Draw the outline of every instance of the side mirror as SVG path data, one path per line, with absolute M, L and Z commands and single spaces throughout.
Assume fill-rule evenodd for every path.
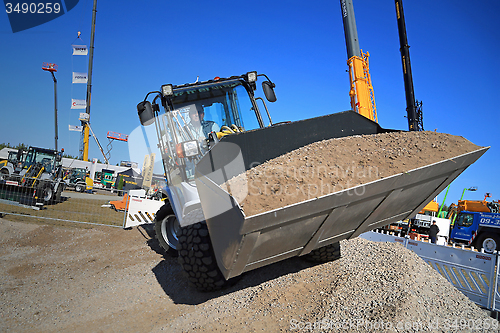
M 154 115 L 151 103 L 148 101 L 143 101 L 137 105 L 138 114 L 142 125 L 145 126 L 151 125 L 154 121 Z
M 262 83 L 262 87 L 267 100 L 270 102 L 275 102 L 277 99 L 273 88 L 276 86 L 271 82 L 269 81 L 265 81 L 263 82 Z

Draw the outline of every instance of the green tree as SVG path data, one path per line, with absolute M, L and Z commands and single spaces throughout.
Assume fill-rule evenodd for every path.
M 19 144 L 13 148 L 18 150 L 20 149 L 27 150 L 28 150 L 29 147 L 24 144 L 25 143 L 21 143 Z

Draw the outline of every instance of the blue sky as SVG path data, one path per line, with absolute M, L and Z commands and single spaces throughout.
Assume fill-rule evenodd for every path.
M 350 109 L 345 43 L 339 1 L 188 1 L 99 1 L 96 26 L 91 113 L 91 126 L 104 147 L 108 144 L 106 133 L 112 131 L 129 134 L 139 125 L 136 108 L 147 92 L 158 89 L 165 83 L 181 84 L 196 81 L 241 74 L 254 70 L 266 74 L 275 82 L 278 102 L 268 105 L 274 121 L 297 120 Z M 500 1 L 486 0 L 477 4 L 462 0 L 405 0 L 404 5 L 416 98 L 423 101 L 424 129 L 462 136 L 481 146 L 491 146 L 490 150 L 453 183 L 446 203 L 456 202 L 465 187 L 477 186 L 478 192 L 466 192 L 466 199 L 482 199 L 485 192 L 491 192 L 495 200 L 500 198 L 498 178 L 500 125 L 497 102 L 500 88 L 497 67 L 500 50 Z M 86 71 L 87 61 L 72 56 L 71 43 L 82 44 L 75 38 L 80 30 L 84 44 L 90 45 L 90 32 L 92 0 L 81 0 L 73 10 L 52 21 L 22 32 L 12 33 L 6 13 L 0 15 L 0 32 L 2 72 L 0 76 L 0 92 L 2 111 L 0 141 L 54 148 L 53 84 L 50 74 L 41 70 L 42 62 L 58 63 L 59 146 L 72 155 L 78 155 L 80 133 L 68 131 L 68 125 L 79 125 L 78 110 L 70 110 L 71 99 L 85 99 L 85 86 L 71 84 L 71 72 Z M 406 108 L 394 1 L 353 0 L 361 49 L 370 53 L 370 66 L 380 126 L 407 130 Z M 115 141 L 111 153 L 111 164 L 130 159 L 127 144 Z M 95 142 L 91 142 L 88 156 L 102 158 Z

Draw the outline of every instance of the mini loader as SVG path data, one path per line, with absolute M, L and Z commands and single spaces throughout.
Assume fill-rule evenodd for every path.
M 32 206 L 56 203 L 60 201 L 62 193 L 65 187 L 65 183 L 62 179 L 62 157 L 63 151 L 34 147 L 30 146 L 22 162 L 22 166 L 15 169 L 13 173 L 0 177 L 0 198 L 18 202 L 27 205 Z
M 266 99 L 271 102 L 276 101 L 273 84 L 266 75 L 250 72 L 243 75 L 175 86 L 170 84 L 161 86 L 161 91 L 151 91 L 137 107 L 141 125 L 155 125 L 167 182 L 165 203 L 155 216 L 155 229 L 160 245 L 169 252 L 178 254 L 178 260 L 196 288 L 203 291 L 215 290 L 224 286 L 233 278 L 245 272 L 295 256 L 303 256 L 315 261 L 329 261 L 340 257 L 340 240 L 355 238 L 362 233 L 415 215 L 462 172 L 485 152 L 485 148 L 448 160 L 365 184 L 361 195 L 353 195 L 350 189 L 323 196 L 252 216 L 246 216 L 239 204 L 240 200 L 227 192 L 221 184 L 261 163 L 316 141 L 355 135 L 366 135 L 394 131 L 382 128 L 376 123 L 352 111 L 348 111 L 295 122 L 273 124 L 264 100 L 254 96 L 258 77 L 265 77 L 262 86 Z M 266 110 L 265 119 L 257 104 L 260 99 Z M 152 95 L 152 102 L 147 100 Z

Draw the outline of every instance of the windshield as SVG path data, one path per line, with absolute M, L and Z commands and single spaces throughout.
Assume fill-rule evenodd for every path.
M 24 166 L 24 168 L 28 168 L 32 165 L 36 164 L 37 163 L 41 163 L 45 170 L 45 172 L 51 173 L 53 170 L 55 162 L 55 158 L 54 154 L 51 154 L 43 152 L 38 151 L 30 150 L 27 155 L 26 160 Z
M 208 150 L 207 138 L 211 132 L 223 132 L 227 133 L 252 130 L 260 127 L 256 112 L 251 99 L 247 90 L 239 80 L 234 80 L 218 83 L 213 83 L 191 87 L 176 89 L 170 101 L 170 110 L 160 117 L 158 122 L 162 151 L 167 154 L 163 160 L 166 173 L 170 184 L 175 183 L 175 179 L 189 181 L 194 180 L 194 169 L 197 162 Z M 179 155 L 178 150 L 181 144 L 189 141 L 196 142 L 198 147 L 197 154 L 186 156 Z
M 217 84 L 197 86 L 176 91 L 172 99 L 173 109 L 185 112 L 186 120 L 190 121 L 189 116 L 191 111 L 191 115 L 196 113 L 200 114 L 200 122 L 214 122 L 218 127 L 235 125 L 245 130 L 249 130 L 259 128 L 259 123 L 247 90 L 241 83 L 241 81 L 236 80 Z M 200 112 L 205 112 L 202 117 Z
M 13 151 L 9 152 L 8 158 L 8 162 L 15 163 L 17 162 L 17 152 L 11 152 Z
M 456 225 L 462 227 L 470 227 L 473 223 L 473 214 L 471 214 L 463 213 L 458 216 L 456 221 Z

